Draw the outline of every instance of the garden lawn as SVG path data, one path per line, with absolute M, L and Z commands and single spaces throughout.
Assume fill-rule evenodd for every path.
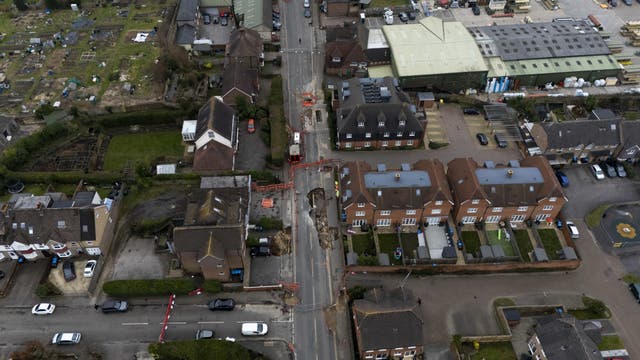
M 478 352 L 471 356 L 471 360 L 481 360 L 485 359 L 498 360 L 512 360 L 517 359 L 516 355 L 510 342 L 498 342 L 496 343 L 480 343 L 480 347 Z
M 541 241 L 546 252 L 550 260 L 558 260 L 559 258 L 557 252 L 559 250 L 561 250 L 561 245 L 556 233 L 554 229 L 537 229 L 540 236 Z
M 401 233 L 401 241 L 404 254 L 405 258 L 409 259 L 413 259 L 417 257 L 417 250 L 418 244 L 417 233 Z
M 503 231 L 499 239 L 498 230 L 489 230 L 485 233 L 487 234 L 487 239 L 490 245 L 500 245 L 503 249 L 505 256 L 510 257 L 516 255 L 511 244 L 509 240 L 508 242 Z
M 181 137 L 180 132 L 176 131 L 135 134 L 130 134 L 114 136 L 111 140 L 105 158 L 104 169 L 108 171 L 121 171 L 128 160 L 132 160 L 133 165 L 138 161 L 143 161 L 149 165 L 152 161 L 160 157 L 165 157 L 167 162 L 174 162 L 182 158 L 184 150 Z
M 465 249 L 466 252 L 474 255 L 474 256 L 478 253 L 480 246 L 480 241 L 478 233 L 475 231 L 464 231 L 460 234 L 464 243 Z
M 527 230 L 518 229 L 520 230 L 513 230 L 518 247 L 523 260 L 527 262 L 531 261 L 529 254 L 534 249 L 529 236 Z
M 401 265 L 402 263 L 401 259 L 399 260 L 395 259 L 394 254 L 395 250 L 398 246 L 397 234 L 393 233 L 386 233 L 382 234 L 378 234 L 378 239 L 381 253 L 387 253 L 389 257 L 390 263 L 393 265 Z
M 359 255 L 368 254 L 366 255 L 375 256 L 376 254 L 374 241 L 370 233 L 365 233 L 363 234 L 357 234 L 351 235 L 351 239 L 353 246 L 354 251 Z
M 599 351 L 614 350 L 624 349 L 624 346 L 620 338 L 616 335 L 604 335 L 599 345 L 598 346 Z

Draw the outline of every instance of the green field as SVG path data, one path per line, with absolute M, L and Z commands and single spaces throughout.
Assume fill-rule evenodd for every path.
M 527 262 L 531 260 L 529 254 L 534 249 L 529 236 L 527 230 L 517 229 L 519 230 L 513 230 L 518 247 L 523 260 Z
M 180 132 L 176 131 L 168 131 L 163 132 L 136 134 L 130 134 L 114 136 L 111 140 L 105 158 L 104 169 L 108 171 L 121 171 L 128 160 L 133 162 L 142 161 L 148 164 L 152 161 L 161 157 L 165 157 L 164 161 L 170 162 L 174 162 L 182 158 L 184 149 L 182 143 Z
M 546 252 L 550 260 L 557 260 L 559 259 L 557 251 L 562 249 L 560 242 L 554 229 L 537 229 L 540 236 L 541 241 Z
M 397 236 L 395 233 L 386 233 L 384 234 L 378 234 L 378 239 L 381 253 L 387 253 L 389 257 L 390 263 L 393 265 L 401 265 L 402 263 L 401 259 L 397 261 L 394 256 L 395 249 L 399 246 Z
M 480 248 L 480 241 L 478 233 L 475 231 L 464 231 L 460 234 L 464 243 L 465 251 L 475 256 L 478 252 Z
M 487 234 L 487 239 L 490 245 L 500 245 L 503 249 L 505 256 L 510 257 L 515 255 L 512 244 L 508 241 L 507 241 L 503 231 L 499 238 L 498 230 L 489 230 L 485 233 Z

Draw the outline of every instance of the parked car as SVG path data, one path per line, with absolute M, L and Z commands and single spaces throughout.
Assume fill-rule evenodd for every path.
M 566 174 L 559 170 L 558 169 L 555 173 L 556 176 L 559 182 L 562 187 L 568 187 L 569 185 L 569 180 Z
M 83 273 L 84 277 L 85 277 L 89 278 L 93 276 L 97 263 L 97 261 L 95 260 L 88 260 L 86 264 Z
M 416 20 L 416 16 L 415 12 L 409 12 L 407 13 L 409 20 Z
M 310 8 L 306 8 L 305 6 L 304 11 L 304 17 L 307 18 L 311 18 L 312 15 L 311 10 Z
M 210 15 L 206 14 L 204 14 L 203 17 L 203 22 L 206 26 L 207 25 L 211 23 L 211 19 Z
M 408 15 L 404 12 L 400 12 L 398 16 L 399 16 L 400 20 L 404 23 L 405 23 L 409 20 Z
M 632 1 L 630 0 L 623 0 L 624 3 L 628 6 L 632 6 Z
M 241 334 L 245 336 L 261 336 L 266 335 L 268 331 L 268 327 L 266 323 L 256 322 L 252 322 L 250 323 L 243 323 L 241 329 Z
M 65 261 L 63 264 L 63 274 L 65 281 L 69 282 L 70 281 L 74 280 L 76 278 L 75 267 L 74 263 L 70 261 Z
M 608 2 L 611 7 L 617 7 L 617 0 L 609 0 Z
M 464 246 L 464 244 L 462 240 L 460 239 L 458 239 L 457 243 L 457 247 L 459 250 L 463 250 Z
M 227 26 L 228 24 L 228 17 L 225 16 L 221 18 L 220 23 L 221 26 Z
M 60 258 L 56 255 L 53 255 L 51 259 L 51 268 L 57 268 L 59 261 Z
M 477 5 L 472 7 L 472 13 L 477 16 L 480 15 L 481 11 L 479 7 Z
M 627 174 L 623 165 L 619 163 L 618 162 L 615 166 L 615 167 L 618 177 L 627 177 Z
M 560 219 L 556 219 L 555 223 L 557 228 L 560 229 L 564 226 L 562 225 L 564 225 L 562 220 Z
M 35 305 L 32 309 L 32 314 L 35 315 L 48 315 L 53 313 L 55 309 L 55 305 L 48 303 L 40 303 Z
M 495 133 L 494 138 L 496 142 L 498 147 L 502 148 L 506 148 L 508 145 L 508 144 L 504 138 L 503 135 Z
M 61 332 L 59 333 L 55 333 L 52 339 L 52 344 L 63 345 L 67 345 L 76 344 L 80 342 L 81 338 L 81 334 L 76 332 L 77 333 L 69 333 Z
M 608 177 L 617 177 L 616 169 L 615 168 L 611 163 L 603 162 L 599 164 L 601 168 Z
M 211 339 L 215 336 L 215 332 L 213 330 L 201 329 L 202 330 L 198 330 L 196 334 L 196 340 L 205 339 Z
M 209 303 L 209 310 L 214 311 L 221 310 L 230 311 L 234 309 L 235 305 L 235 300 L 228 298 L 217 298 L 219 299 L 215 299 Z
M 103 313 L 124 312 L 128 311 L 128 304 L 126 301 L 120 300 L 107 300 L 102 304 L 101 308 Z
M 480 115 L 480 113 L 477 109 L 473 108 L 464 108 L 463 110 L 463 114 L 466 115 Z
M 595 164 L 594 164 L 590 166 L 590 169 L 594 176 L 597 180 L 601 180 L 605 179 L 605 177 L 604 173 L 599 165 Z
M 570 234 L 570 237 L 573 239 L 578 239 L 579 237 L 579 233 L 578 229 L 572 221 L 568 221 L 567 220 L 566 225 Z
M 640 283 L 631 283 L 633 284 L 629 284 L 629 288 L 632 294 L 638 303 L 640 303 Z
M 250 256 L 253 257 L 260 256 L 258 257 L 270 256 L 270 250 L 268 246 L 252 246 L 250 249 Z
M 255 121 L 254 119 L 250 119 L 248 120 L 247 131 L 249 133 L 254 133 L 255 131 Z
M 481 145 L 487 145 L 488 143 L 488 137 L 483 133 L 477 133 L 476 136 Z

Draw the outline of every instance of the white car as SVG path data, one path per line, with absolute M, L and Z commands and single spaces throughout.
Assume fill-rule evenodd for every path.
M 243 323 L 242 326 L 241 330 L 241 334 L 245 336 L 261 336 L 266 335 L 268 331 L 268 327 L 267 324 L 259 322 L 253 322 L 249 323 Z
M 578 239 L 579 237 L 579 233 L 578 229 L 572 221 L 568 221 L 567 220 L 566 225 L 569 231 L 570 235 L 572 239 Z
M 606 178 L 605 177 L 604 173 L 601 168 L 598 164 L 594 164 L 590 166 L 591 171 L 596 179 L 598 180 L 602 180 Z
M 48 303 L 39 303 L 41 304 L 36 304 L 32 309 L 32 314 L 35 315 L 48 315 L 53 313 L 55 309 L 55 305 Z
M 89 278 L 93 276 L 95 268 L 96 268 L 97 262 L 96 260 L 89 260 L 85 266 L 83 274 L 84 274 L 84 277 Z

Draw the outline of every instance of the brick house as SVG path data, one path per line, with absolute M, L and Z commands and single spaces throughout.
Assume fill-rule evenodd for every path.
M 481 167 L 472 158 L 457 158 L 448 163 L 448 170 L 447 175 L 455 203 L 454 216 L 455 223 L 470 224 L 480 221 L 488 223 L 496 223 L 503 221 L 518 223 L 529 219 L 543 221 L 556 218 L 567 200 L 556 177 L 547 160 L 541 156 L 533 156 L 520 161 L 511 161 L 506 165 L 487 162 Z
M 344 77 L 350 77 L 361 74 L 365 76 L 367 72 L 368 62 L 361 45 L 357 40 L 339 40 L 333 41 L 325 43 L 325 74 Z
M 418 303 L 407 289 L 399 288 L 385 292 L 382 288 L 375 288 L 365 293 L 364 298 L 354 301 L 352 307 L 353 317 L 357 346 L 360 359 L 381 359 L 406 360 L 418 358 L 422 358 L 423 352 L 422 338 L 423 330 L 423 321 Z
M 591 321 L 581 321 L 572 316 L 561 316 L 553 315 L 538 319 L 534 329 L 534 334 L 528 339 L 527 346 L 534 359 L 545 360 L 570 360 L 574 359 L 595 360 L 604 359 L 597 345 L 601 342 L 601 330 L 602 326 Z
M 244 274 L 244 258 L 249 212 L 251 176 L 224 176 L 222 177 L 201 177 L 200 193 L 187 206 L 183 224 L 173 229 L 172 247 L 184 271 L 191 274 L 202 274 L 205 279 L 210 279 L 226 282 L 241 282 Z
M 434 159 L 419 160 L 412 168 L 409 164 L 403 164 L 401 170 L 387 170 L 385 166 L 381 164 L 377 166 L 377 171 L 373 171 L 367 163 L 359 161 L 345 164 L 341 169 L 340 178 L 343 215 L 347 223 L 357 226 L 365 224 L 370 224 L 379 228 L 389 228 L 393 226 L 415 226 L 423 222 L 431 224 L 437 224 L 447 219 L 453 205 L 452 199 L 442 163 Z
M 423 112 L 417 112 L 415 106 L 409 104 L 409 98 L 406 93 L 402 92 L 393 78 L 388 77 L 372 79 L 351 79 L 343 82 L 338 90 L 339 104 L 336 112 L 337 118 L 337 145 L 339 149 L 351 150 L 370 149 L 390 149 L 413 148 L 420 146 L 424 136 L 424 126 L 420 119 L 425 117 Z

